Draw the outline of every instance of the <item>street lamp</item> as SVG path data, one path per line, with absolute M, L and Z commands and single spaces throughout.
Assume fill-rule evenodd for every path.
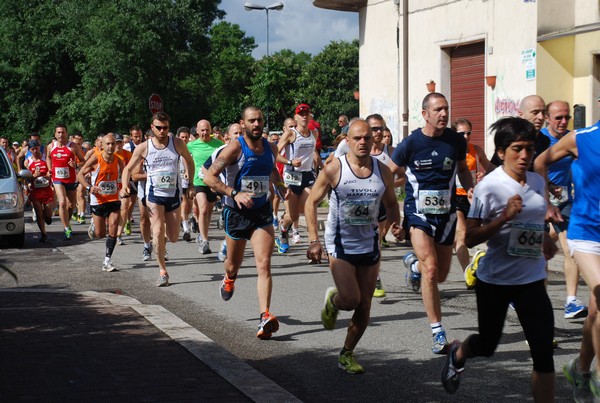
M 258 10 L 262 10 L 266 11 L 266 55 L 268 59 L 269 53 L 269 11 L 272 10 L 279 11 L 283 9 L 284 5 L 282 2 L 277 2 L 272 4 L 268 6 L 263 6 L 255 4 L 247 1 L 244 5 L 246 11 Z M 269 127 L 269 110 L 268 106 L 269 98 L 268 86 L 267 88 L 267 94 L 266 117 L 266 122 L 267 130 Z M 268 60 L 267 62 L 267 70 L 268 68 Z

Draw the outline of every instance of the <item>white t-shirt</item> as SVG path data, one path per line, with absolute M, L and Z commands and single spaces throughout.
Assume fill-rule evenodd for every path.
M 334 153 L 334 157 L 336 158 L 340 158 L 341 156 L 346 155 L 349 151 L 349 147 L 346 138 L 345 138 L 340 141 Z
M 484 223 L 489 222 L 501 215 L 506 206 L 508 199 L 518 193 L 523 198 L 523 210 L 512 220 L 504 224 L 501 230 L 489 239 L 487 252 L 480 262 L 476 277 L 487 283 L 499 285 L 518 285 L 531 283 L 546 278 L 545 261 L 543 254 L 544 221 L 546 212 L 545 189 L 545 181 L 540 175 L 530 172 L 526 172 L 526 184 L 523 186 L 512 178 L 504 171 L 504 167 L 499 167 L 485 177 L 474 189 L 474 194 L 468 218 L 482 219 Z

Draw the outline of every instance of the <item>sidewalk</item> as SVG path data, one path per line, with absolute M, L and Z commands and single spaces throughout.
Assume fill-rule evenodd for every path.
M 16 288 L 0 290 L 0 354 L 2 361 L 0 372 L 0 401 L 220 401 L 237 402 L 260 401 L 298 401 L 295 397 L 160 306 L 144 305 L 130 297 L 108 293 L 86 292 L 78 293 L 49 290 Z

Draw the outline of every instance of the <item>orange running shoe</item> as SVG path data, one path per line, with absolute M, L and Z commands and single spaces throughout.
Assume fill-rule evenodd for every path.
M 264 313 L 261 313 L 259 326 L 258 327 L 257 337 L 262 340 L 269 339 L 273 333 L 277 332 L 279 328 L 279 323 L 276 317 L 268 311 Z

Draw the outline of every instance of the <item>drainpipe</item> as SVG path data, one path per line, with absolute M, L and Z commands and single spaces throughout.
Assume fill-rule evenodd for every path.
M 408 91 L 408 78 L 409 80 L 408 69 L 409 65 L 408 60 L 408 25 L 409 21 L 408 16 L 408 0 L 403 0 L 403 4 L 402 8 L 403 12 L 403 56 L 402 54 L 403 62 L 403 75 L 402 79 L 403 97 L 403 107 L 402 120 L 403 130 L 402 135 L 404 139 L 408 137 L 408 106 L 409 102 Z

